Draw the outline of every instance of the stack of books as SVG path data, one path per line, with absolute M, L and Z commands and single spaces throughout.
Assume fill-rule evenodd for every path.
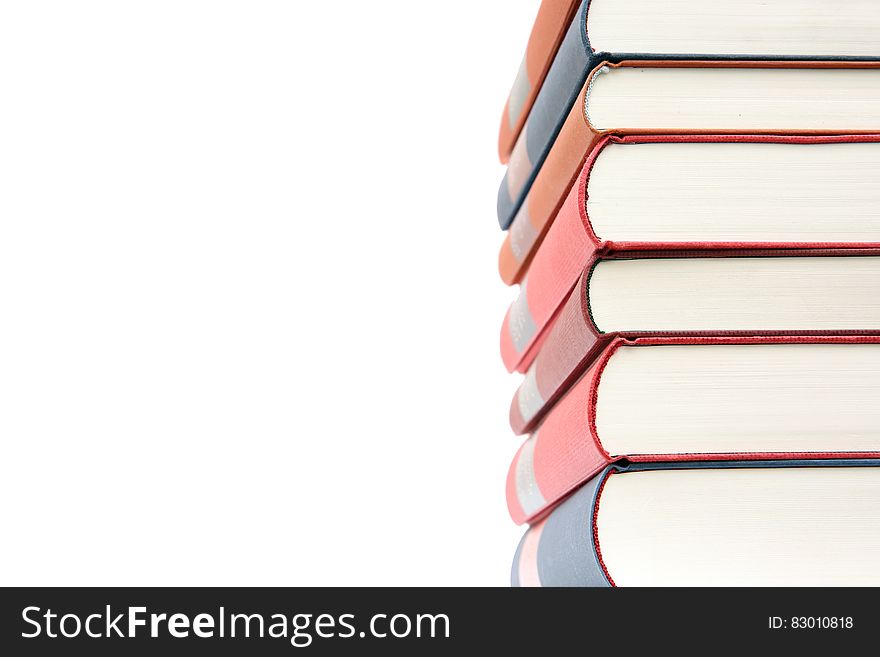
M 515 554 L 511 581 L 518 586 L 764 585 L 880 585 L 880 3 L 873 0 L 826 2 L 806 0 L 543 0 L 502 121 L 498 151 L 507 168 L 498 196 L 498 217 L 505 236 L 499 259 L 500 277 L 520 290 L 502 323 L 501 352 L 505 366 L 524 376 L 510 407 L 510 427 L 524 440 L 513 458 L 506 487 L 512 520 L 529 526 Z

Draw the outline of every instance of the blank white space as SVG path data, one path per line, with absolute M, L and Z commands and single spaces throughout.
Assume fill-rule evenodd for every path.
M 507 405 L 518 381 L 504 372 L 497 351 L 497 328 L 514 293 L 498 280 L 495 193 L 504 169 L 496 159 L 497 127 L 539 3 L 532 1 L 446 4 L 197 0 L 4 3 L 0 9 L 0 436 L 2 442 L 0 584 L 182 585 L 505 584 L 520 529 L 510 523 L 503 495 L 506 470 L 516 447 L 507 425 Z

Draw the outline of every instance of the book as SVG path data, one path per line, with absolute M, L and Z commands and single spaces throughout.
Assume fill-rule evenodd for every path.
M 514 456 L 507 477 L 506 493 L 509 512 L 517 523 L 535 520 L 573 490 L 613 462 L 635 462 L 863 457 L 880 456 L 880 341 L 880 337 L 859 336 L 826 338 L 794 336 L 758 338 L 662 338 L 613 341 L 600 357 L 547 414 Z
M 849 255 L 817 251 L 769 251 L 754 255 L 739 254 L 725 257 L 721 252 L 688 255 L 627 253 L 596 257 L 586 269 L 544 339 L 538 342 L 539 350 L 512 402 L 511 419 L 515 429 L 527 428 L 541 412 L 590 366 L 613 339 L 661 336 L 735 336 L 746 337 L 784 335 L 877 335 L 880 331 L 880 258 L 875 251 L 848 251 Z
M 861 248 L 880 246 L 880 170 L 880 135 L 835 136 L 709 135 L 643 135 L 623 137 L 607 136 L 597 141 L 531 264 L 528 274 L 501 330 L 507 368 L 523 370 L 536 339 L 545 331 L 593 255 L 630 251 L 720 249 Z
M 535 251 L 594 146 L 605 136 L 635 134 L 844 134 L 880 132 L 880 69 L 876 62 L 834 62 L 626 61 L 619 64 L 600 64 L 585 82 L 554 143 L 526 191 L 499 253 L 499 273 L 508 285 L 521 280 Z
M 504 108 L 499 131 L 498 147 L 499 157 L 502 163 L 507 163 L 512 149 L 526 119 L 564 36 L 580 3 L 580 0 L 542 0 L 528 40 L 526 51 Z
M 561 129 L 589 72 L 602 62 L 615 63 L 627 60 L 654 59 L 678 60 L 723 59 L 760 61 L 825 60 L 854 61 L 875 59 L 879 55 L 876 35 L 880 27 L 880 10 L 868 0 L 832 3 L 809 0 L 781 0 L 771 3 L 760 0 L 724 0 L 710 4 L 697 0 L 622 2 L 615 0 L 583 0 L 561 44 L 510 157 L 508 174 L 502 182 L 498 196 L 498 217 L 502 228 L 507 228 L 517 213 L 529 188 Z
M 635 464 L 608 467 L 525 533 L 516 552 L 511 573 L 513 586 L 878 586 L 880 576 L 880 461 L 873 460 Z

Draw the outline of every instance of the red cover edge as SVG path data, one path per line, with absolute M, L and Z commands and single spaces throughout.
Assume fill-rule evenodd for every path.
M 572 492 L 612 462 L 623 458 L 635 462 L 724 461 L 859 458 L 880 458 L 880 452 L 751 452 L 611 455 L 605 450 L 597 433 L 595 422 L 598 388 L 602 373 L 616 350 L 623 346 L 654 345 L 703 344 L 880 344 L 880 336 L 852 335 L 823 336 L 813 335 L 771 336 L 664 336 L 630 338 L 614 337 L 585 374 L 561 399 L 517 453 L 509 470 L 506 485 L 508 507 L 512 518 L 517 524 L 532 523 L 543 518 Z M 517 492 L 519 478 L 520 490 L 524 480 L 541 494 L 539 498 Z M 532 504 L 525 509 L 519 500 L 523 497 Z M 531 473 L 533 481 L 529 482 L 527 476 Z M 525 451 L 527 458 L 520 458 Z
M 521 67 L 506 100 L 500 123 L 498 139 L 498 155 L 502 164 L 507 164 L 512 149 L 523 128 L 531 109 L 557 53 L 559 47 L 580 4 L 580 0 L 542 0 L 530 32 Z M 510 105 L 513 98 L 517 93 L 522 94 L 521 107 L 514 118 L 510 113 Z
M 863 249 L 854 247 L 850 249 L 834 249 L 746 250 L 640 251 L 636 249 L 605 254 L 595 253 L 586 267 L 576 288 L 570 295 L 557 321 L 547 333 L 522 382 L 512 398 L 509 411 L 509 422 L 514 433 L 523 434 L 532 430 L 553 405 L 593 362 L 605 346 L 614 338 L 621 337 L 644 344 L 646 340 L 653 338 L 660 340 L 659 344 L 671 339 L 680 338 L 693 345 L 702 339 L 752 340 L 765 341 L 776 336 L 787 339 L 804 340 L 825 336 L 857 339 L 864 335 L 864 341 L 873 341 L 872 336 L 880 335 L 880 330 L 822 331 L 758 331 L 747 333 L 731 331 L 707 332 L 644 332 L 600 333 L 593 323 L 588 306 L 589 277 L 594 264 L 601 259 L 620 257 L 660 258 L 669 257 L 786 256 L 807 256 L 861 255 L 880 256 L 880 250 L 873 248 Z
M 582 275 L 543 342 L 547 346 L 539 351 L 511 401 L 509 417 L 511 427 L 516 434 L 522 434 L 531 430 L 543 414 L 582 372 L 592 363 L 614 336 L 600 334 L 592 323 L 587 302 L 587 288 L 589 277 L 589 267 Z
M 880 242 L 862 243 L 816 242 L 746 242 L 736 241 L 714 242 L 614 242 L 600 239 L 593 230 L 586 212 L 587 188 L 591 171 L 601 151 L 610 143 L 627 144 L 652 143 L 783 143 L 794 144 L 873 143 L 880 142 L 880 134 L 796 136 L 734 134 L 730 135 L 656 135 L 604 136 L 592 149 L 570 191 L 531 262 L 518 298 L 511 306 L 504 318 L 501 331 L 501 346 L 502 360 L 509 371 L 525 372 L 536 355 L 534 344 L 549 327 L 586 263 L 598 253 L 610 255 L 614 253 L 673 250 L 677 252 L 700 251 L 721 251 L 818 249 L 827 250 L 880 249 Z
M 528 274 L 521 284 L 520 294 L 507 311 L 501 329 L 501 358 L 508 370 L 524 372 L 533 360 L 535 353 L 532 347 L 547 331 L 582 270 L 586 259 L 601 247 L 585 215 L 586 193 L 590 172 L 598 154 L 612 138 L 604 138 L 595 147 L 588 158 L 575 185 L 571 189 L 557 215 L 556 220 L 544 240 L 544 247 L 536 253 Z
M 595 366 L 560 402 L 537 430 L 525 441 L 516 454 L 509 469 L 506 484 L 506 495 L 509 512 L 515 523 L 533 522 L 551 510 L 556 503 L 608 465 L 612 459 L 603 449 L 589 426 L 590 396 L 595 393 L 591 382 L 597 372 Z
M 610 586 L 616 588 L 617 586 L 612 577 L 603 558 L 599 541 L 598 526 L 597 522 L 602 494 L 609 478 L 615 474 L 612 470 L 601 482 L 597 491 L 592 513 L 591 524 L 592 529 L 591 538 L 593 545 L 596 558 L 601 569 Z

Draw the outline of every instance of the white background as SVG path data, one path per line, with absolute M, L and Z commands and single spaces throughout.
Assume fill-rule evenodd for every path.
M 496 160 L 496 138 L 502 107 L 522 56 L 538 0 L 333 2 L 188 0 L 20 1 L 0 4 L 0 524 L 0 585 L 505 585 L 520 529 L 511 524 L 504 501 L 505 472 L 519 442 L 507 427 L 507 408 L 518 380 L 504 372 L 497 349 L 501 319 L 516 290 L 504 288 L 495 270 L 501 238 L 493 207 L 503 169 Z

